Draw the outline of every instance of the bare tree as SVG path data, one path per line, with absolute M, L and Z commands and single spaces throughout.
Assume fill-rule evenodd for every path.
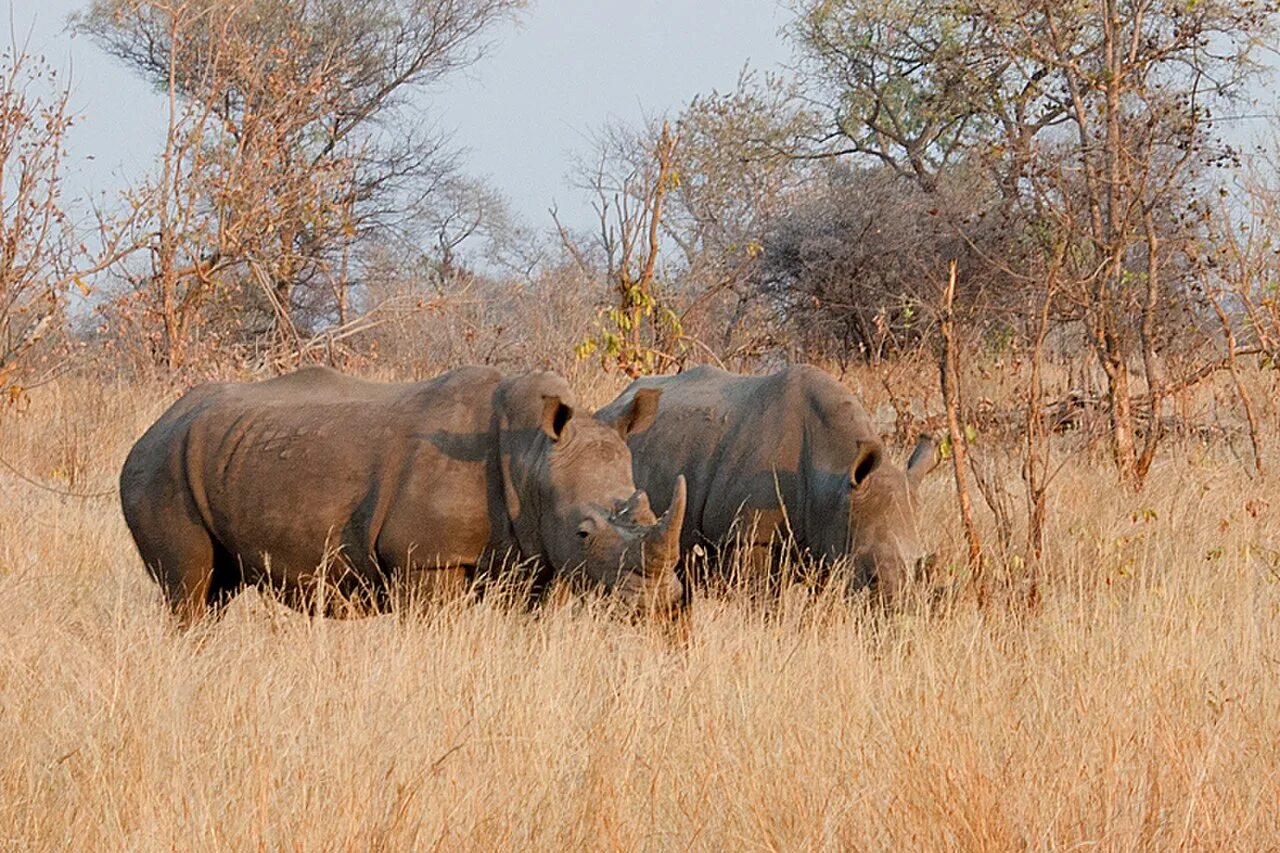
M 665 121 L 654 140 L 638 152 L 632 136 L 623 127 L 608 131 L 597 140 L 594 167 L 586 174 L 585 185 L 595 196 L 593 203 L 600 227 L 594 236 L 573 235 L 552 212 L 564 248 L 587 275 L 600 275 L 611 293 L 609 303 L 603 308 L 600 329 L 578 347 L 579 358 L 598 353 L 606 366 L 616 367 L 631 376 L 649 373 L 675 363 L 682 332 L 677 313 L 662 299 L 659 262 L 661 254 L 666 197 L 679 179 L 675 166 L 679 137 Z
M 60 321 L 65 273 L 69 265 L 65 213 L 59 196 L 65 137 L 71 122 L 65 89 L 47 103 L 32 93 L 35 82 L 52 77 L 52 73 L 11 44 L 0 57 L 0 72 L 4 78 L 0 88 L 0 393 L 7 395 L 24 360 L 53 324 Z
M 1039 150 L 1059 156 L 1055 163 L 1028 154 L 1027 180 L 1043 185 L 1036 201 L 1068 236 L 1070 294 L 1106 378 L 1113 458 L 1123 479 L 1141 487 L 1161 437 L 1160 405 L 1172 384 L 1162 352 L 1178 302 L 1189 290 L 1187 257 L 1199 236 L 1186 216 L 1199 173 L 1230 154 L 1212 138 L 1211 109 L 1237 93 L 1253 67 L 1249 58 L 1257 39 L 1272 31 L 1275 8 L 1265 4 L 1219 3 L 1183 7 L 1108 0 L 1096 7 L 1073 9 L 1047 3 L 1031 8 L 1002 9 L 989 17 L 1007 54 L 1037 67 L 1053 85 L 1045 92 L 1063 111 L 1069 142 Z M 1133 379 L 1135 357 L 1144 386 L 1143 405 L 1149 416 L 1144 438 L 1137 440 Z
M 937 215 L 942 196 L 923 193 L 914 183 L 882 167 L 861 167 L 833 161 L 814 170 L 804 190 L 790 193 L 784 206 L 770 217 L 761 237 L 762 255 L 753 275 L 757 286 L 783 313 L 794 338 L 806 351 L 846 365 L 851 362 L 879 363 L 918 346 L 929 329 L 920 306 L 937 301 L 936 271 L 965 249 L 945 219 Z M 957 310 L 966 311 L 974 302 L 967 290 L 977 286 L 976 276 L 967 276 L 957 299 Z
M 1225 200 L 1204 210 L 1210 226 L 1205 243 L 1206 251 L 1200 259 L 1203 271 L 1235 307 L 1233 319 L 1239 331 L 1243 346 L 1258 356 L 1276 379 L 1276 390 L 1280 392 L 1280 256 L 1276 253 L 1280 244 L 1280 125 L 1276 125 L 1269 147 L 1258 152 L 1241 176 L 1240 185 L 1232 204 Z M 1272 394 L 1273 403 L 1280 394 Z
M 1203 253 L 1196 258 L 1202 291 L 1218 322 L 1224 357 L 1222 364 L 1230 374 L 1248 426 L 1255 472 L 1265 475 L 1260 432 L 1261 408 L 1246 376 L 1246 366 L 1254 360 L 1273 375 L 1270 398 L 1273 410 L 1280 384 L 1280 301 L 1277 297 L 1277 283 L 1280 279 L 1280 261 L 1275 250 L 1280 243 L 1280 187 L 1272 158 L 1259 151 L 1257 163 L 1245 171 L 1236 193 L 1205 207 L 1203 213 L 1208 228 Z
M 337 58 L 325 66 L 303 67 L 296 61 L 311 45 L 302 31 L 284 32 L 276 43 L 263 46 L 245 36 L 237 9 L 203 9 L 203 18 L 188 5 L 167 6 L 171 65 L 167 87 L 169 122 L 158 174 L 133 192 L 134 210 L 149 251 L 146 265 L 126 267 L 131 285 L 130 300 L 119 307 L 118 317 L 134 323 L 153 354 L 170 369 L 183 368 L 194 340 L 218 347 L 259 340 L 271 333 L 297 341 L 295 288 L 344 273 L 333 265 L 351 239 L 354 163 L 333 156 L 318 160 L 305 155 L 310 133 L 335 107 L 328 81 L 341 65 Z M 181 46 L 199 34 L 203 79 L 181 79 Z M 240 104 L 233 112 L 225 107 L 231 92 Z M 344 291 L 334 291 L 340 314 L 344 306 Z M 209 27 L 208 13 L 219 12 L 217 27 Z
M 677 180 L 669 193 L 663 227 L 671 247 L 667 264 L 678 297 L 680 321 L 686 335 L 714 348 L 720 360 L 741 362 L 755 358 L 780 343 L 779 314 L 769 298 L 762 298 L 758 273 L 767 260 L 766 238 L 773 221 L 788 205 L 791 194 L 805 184 L 805 164 L 792 156 L 796 139 L 806 126 L 808 115 L 795 109 L 793 85 L 777 77 L 744 70 L 735 88 L 725 93 L 714 92 L 696 97 L 675 119 L 681 141 L 675 153 Z
M 818 138 L 814 155 L 870 158 L 935 194 L 954 170 L 983 170 L 996 190 L 977 211 L 949 224 L 968 240 L 975 222 L 997 222 L 1027 253 L 995 260 L 1028 275 L 1047 268 L 1058 247 L 1064 245 L 1054 319 L 1079 323 L 1106 378 L 1112 456 L 1122 480 L 1140 488 L 1162 437 L 1158 410 L 1169 389 L 1198 374 L 1198 366 L 1172 377 L 1166 351 L 1186 313 L 1195 310 L 1189 253 L 1201 235 L 1191 210 L 1206 171 L 1231 160 L 1231 152 L 1213 138 L 1212 111 L 1237 95 L 1257 68 L 1253 57 L 1275 30 L 1276 4 L 1236 0 L 1185 5 L 1119 0 L 1080 5 L 1006 0 L 898 0 L 885 4 L 801 2 L 794 33 L 815 86 L 814 100 L 829 112 L 828 133 Z M 1002 254 L 978 247 L 973 252 L 983 261 Z M 1141 435 L 1139 409 L 1151 414 Z
M 65 330 L 67 295 L 72 286 L 89 295 L 91 277 L 125 253 L 122 232 L 105 230 L 91 236 L 73 222 L 62 192 L 67 134 L 74 122 L 68 107 L 68 91 L 55 71 L 13 41 L 0 52 L 0 403 L 19 397 L 32 357 L 42 342 Z
M 803 119 L 792 111 L 786 86 L 776 79 L 744 72 L 733 91 L 698 96 L 674 118 L 650 119 L 636 126 L 613 125 L 597 134 L 591 154 L 577 169 L 579 187 L 589 193 L 598 221 L 595 230 L 580 234 L 558 227 L 563 248 L 580 270 L 602 280 L 616 316 L 604 318 L 606 328 L 587 345 L 610 351 L 637 347 L 637 335 L 663 341 L 653 354 L 659 363 L 670 365 L 703 358 L 722 363 L 754 359 L 775 342 L 777 313 L 757 287 L 755 272 L 761 262 L 765 229 L 789 190 L 798 185 L 801 170 L 787 152 Z M 633 313 L 644 322 L 635 327 Z
M 520 9 L 523 0 L 373 0 L 361 3 L 252 0 L 100 0 L 75 22 L 107 51 L 167 91 L 171 121 L 159 176 L 134 196 L 153 211 L 151 269 L 133 278 L 150 296 L 142 314 L 162 318 L 161 360 L 175 366 L 184 361 L 183 340 L 213 332 L 212 344 L 298 341 L 316 327 L 351 319 L 351 287 L 369 245 L 410 235 L 457 170 L 443 139 L 418 118 L 413 98 L 445 75 L 476 60 L 483 53 L 485 32 Z M 227 308 L 217 325 L 209 326 L 209 313 L 220 303 Z

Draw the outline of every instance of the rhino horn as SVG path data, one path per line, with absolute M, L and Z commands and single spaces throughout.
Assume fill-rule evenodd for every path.
M 684 475 L 679 475 L 676 481 L 671 502 L 667 511 L 647 533 L 644 540 L 645 566 L 646 573 L 653 577 L 662 575 L 672 570 L 679 556 L 681 534 L 686 502 L 686 483 Z

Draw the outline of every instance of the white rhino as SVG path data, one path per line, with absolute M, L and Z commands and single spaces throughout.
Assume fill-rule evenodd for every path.
M 851 560 L 854 587 L 877 585 L 887 596 L 897 593 L 929 559 L 918 527 L 916 488 L 920 478 L 934 465 L 935 445 L 927 435 L 921 438 L 904 470 L 891 464 L 867 413 L 852 393 L 831 376 L 812 366 L 792 366 L 768 376 L 746 376 L 704 366 L 672 376 L 644 377 L 633 382 L 618 398 L 597 413 L 597 418 L 622 423 L 640 395 L 661 391 L 663 404 L 650 428 L 629 438 L 637 484 L 651 494 L 669 494 L 684 476 L 688 491 L 681 548 L 686 554 L 696 545 L 719 548 L 736 537 L 751 550 L 739 560 L 754 582 L 762 581 L 778 545 L 787 541 L 829 564 L 842 557 Z
M 307 368 L 267 382 L 204 384 L 183 395 L 136 443 L 123 466 L 120 487 L 124 515 L 146 566 L 180 619 L 189 622 L 248 586 L 271 587 L 294 606 L 312 607 L 320 580 L 342 600 L 378 610 L 396 599 L 462 585 L 523 561 L 543 584 L 555 570 L 576 573 L 639 608 L 666 607 L 678 601 L 682 590 L 675 574 L 684 504 L 684 482 L 673 479 L 666 516 L 655 519 L 646 494 L 635 489 L 626 437 L 644 431 L 656 413 L 658 393 L 641 394 L 610 425 L 574 413 L 569 385 L 558 375 L 539 372 L 505 379 L 494 369 L 471 367 L 415 384 L 375 383 L 345 376 L 326 368 Z

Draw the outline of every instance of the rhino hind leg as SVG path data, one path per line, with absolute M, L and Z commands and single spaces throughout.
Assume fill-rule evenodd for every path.
M 202 524 L 187 517 L 175 517 L 171 512 L 154 515 L 130 507 L 134 512 L 126 512 L 126 517 L 143 561 L 152 577 L 160 587 L 168 605 L 181 627 L 189 627 L 212 610 L 219 610 L 240 588 L 240 572 L 235 560 L 216 542 Z
M 188 627 L 205 615 L 209 607 L 214 575 L 214 542 L 205 530 L 185 526 L 181 530 L 172 528 L 160 535 L 152 536 L 135 534 L 141 555 L 150 572 L 160 587 L 171 610 L 182 627 Z
M 213 570 L 206 596 L 207 607 L 218 614 L 235 596 L 245 588 L 240 560 L 223 547 L 215 538 L 213 544 Z

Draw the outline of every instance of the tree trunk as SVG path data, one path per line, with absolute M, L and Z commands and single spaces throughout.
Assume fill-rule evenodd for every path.
M 183 365 L 183 333 L 177 289 L 177 273 L 175 269 L 169 234 L 162 232 L 157 252 L 158 268 L 155 274 L 161 289 L 161 305 L 162 321 L 165 339 L 165 362 L 169 371 L 176 371 Z
M 1122 353 L 1118 351 L 1114 337 L 1107 335 L 1104 344 L 1104 351 L 1099 354 L 1104 372 L 1107 378 L 1107 391 L 1113 461 L 1122 481 L 1130 485 L 1141 486 L 1137 481 L 1137 458 L 1134 422 L 1130 392 L 1130 379 L 1129 370 Z
M 940 361 L 940 381 L 945 404 L 959 510 L 968 545 L 968 557 L 981 603 L 987 598 L 986 579 L 982 570 L 982 545 L 974 520 L 970 492 L 968 486 L 966 440 L 960 417 L 961 404 L 955 342 L 953 309 L 958 264 L 953 259 L 949 265 L 948 283 L 945 291 L 941 326 L 942 342 L 942 357 Z

